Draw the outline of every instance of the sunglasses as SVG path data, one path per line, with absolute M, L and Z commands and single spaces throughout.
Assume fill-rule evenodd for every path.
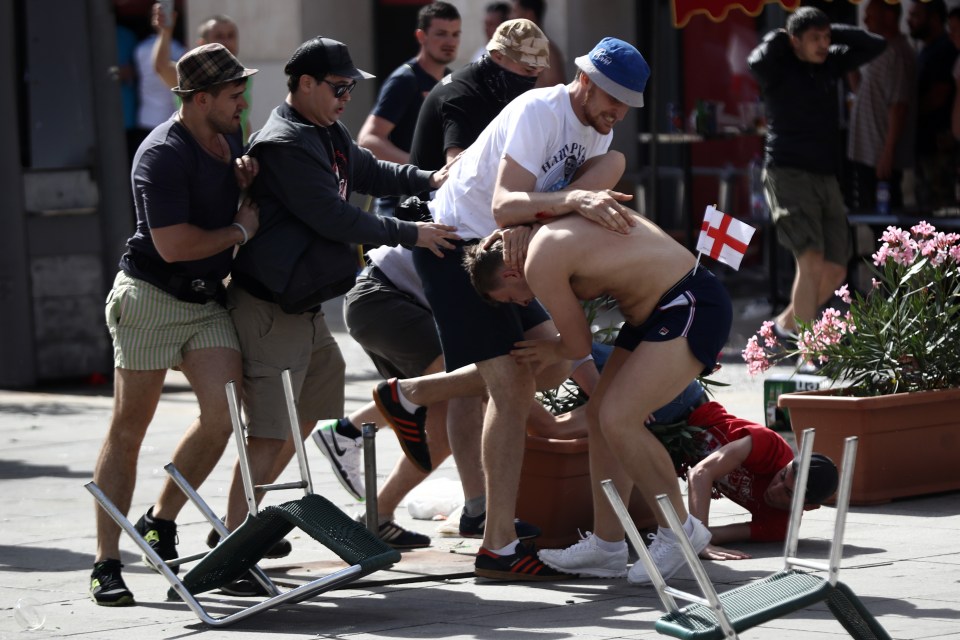
M 352 93 L 357 84 L 356 79 L 346 84 L 336 84 L 324 79 L 323 82 L 327 84 L 332 88 L 335 98 L 340 99 L 345 93 Z

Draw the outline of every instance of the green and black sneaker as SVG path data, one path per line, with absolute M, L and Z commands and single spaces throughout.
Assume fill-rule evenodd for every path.
M 131 606 L 136 604 L 132 592 L 127 588 L 121 575 L 122 565 L 119 560 L 109 559 L 95 564 L 91 576 L 90 595 L 94 602 L 101 606 Z
M 154 551 L 166 562 L 178 558 L 178 553 L 176 547 L 178 541 L 177 534 L 177 526 L 174 521 L 161 519 L 153 517 L 153 506 L 137 521 L 134 527 Z M 150 567 L 157 570 L 144 554 L 143 561 Z M 169 567 L 175 575 L 179 572 L 179 565 Z

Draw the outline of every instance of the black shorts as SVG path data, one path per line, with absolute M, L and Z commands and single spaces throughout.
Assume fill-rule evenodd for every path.
M 723 286 L 711 272 L 701 266 L 681 279 L 662 296 L 648 319 L 638 326 L 625 323 L 620 330 L 615 346 L 632 352 L 642 341 L 661 342 L 683 337 L 687 339 L 690 350 L 697 359 L 704 364 L 702 375 L 707 375 L 715 369 L 720 354 L 729 336 L 732 322 L 732 305 L 728 294 Z
M 351 290 L 345 295 L 343 309 L 344 319 L 348 332 L 363 348 L 369 356 L 380 374 L 387 378 L 393 377 L 408 378 L 421 375 L 432 362 L 442 354 L 438 335 L 431 311 L 410 295 L 397 288 L 377 266 L 365 268 Z
M 414 248 L 413 253 L 415 266 L 423 284 L 425 295 L 431 306 L 439 332 L 447 371 L 508 354 L 516 342 L 523 340 L 526 331 L 548 320 L 549 316 L 536 300 L 526 307 L 513 304 L 494 305 L 484 300 L 474 288 L 462 263 L 464 247 L 481 242 L 476 240 L 456 241 L 454 250 L 444 250 L 442 259 L 424 248 Z

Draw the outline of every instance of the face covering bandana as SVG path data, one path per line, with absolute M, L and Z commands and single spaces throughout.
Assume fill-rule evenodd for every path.
M 482 77 L 487 87 L 496 98 L 504 104 L 508 103 L 518 96 L 530 89 L 535 85 L 537 78 L 532 76 L 524 76 L 508 71 L 499 65 L 487 54 L 480 59 L 479 64 Z

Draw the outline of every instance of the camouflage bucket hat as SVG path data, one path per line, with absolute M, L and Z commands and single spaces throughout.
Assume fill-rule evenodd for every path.
M 522 19 L 507 20 L 500 24 L 485 48 L 489 51 L 499 51 L 512 60 L 520 64 L 541 68 L 549 68 L 549 41 L 540 28 L 530 20 Z

